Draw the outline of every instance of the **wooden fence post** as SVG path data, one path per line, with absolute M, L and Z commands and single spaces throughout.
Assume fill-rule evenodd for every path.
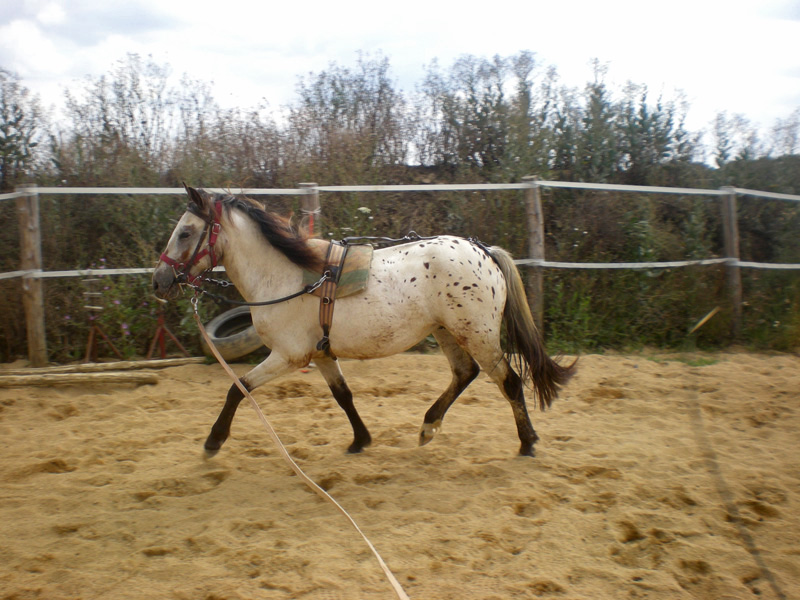
M 299 183 L 298 188 L 306 190 L 306 194 L 302 195 L 300 200 L 302 213 L 308 217 L 308 227 L 309 233 L 313 235 L 315 232 L 315 228 L 319 223 L 319 216 L 321 212 L 318 185 L 317 183 Z
M 19 222 L 21 257 L 20 270 L 41 271 L 42 267 L 41 238 L 39 214 L 39 195 L 35 183 L 16 186 L 16 191 L 26 194 L 16 199 Z M 29 362 L 35 367 L 45 366 L 48 362 L 46 342 L 43 292 L 41 279 L 23 275 L 22 280 L 22 300 L 25 314 Z
M 739 238 L 737 214 L 737 196 L 734 188 L 726 186 L 720 189 L 727 193 L 721 197 L 722 218 L 725 252 L 725 257 L 730 261 L 726 263 L 726 283 L 732 311 L 731 334 L 734 340 L 739 338 L 741 330 L 742 312 L 742 286 L 740 269 L 738 262 L 740 255 Z
M 530 185 L 525 190 L 525 196 L 527 216 L 529 241 L 528 246 L 530 258 L 543 261 L 545 256 L 544 229 L 544 221 L 542 212 L 540 188 L 537 176 L 527 176 L 522 179 Z M 532 313 L 537 327 L 543 333 L 544 319 L 544 304 L 543 267 L 539 265 L 533 265 L 528 280 L 528 294 Z

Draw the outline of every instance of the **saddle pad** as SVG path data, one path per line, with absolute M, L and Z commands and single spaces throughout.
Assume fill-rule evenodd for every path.
M 336 290 L 337 299 L 360 292 L 366 288 L 374 248 L 370 245 L 348 245 L 346 257 Z M 303 285 L 312 285 L 319 280 L 321 273 L 308 270 L 303 270 Z M 322 240 L 310 240 L 322 257 L 326 256 L 330 242 Z M 312 293 L 320 298 L 322 292 L 320 287 Z

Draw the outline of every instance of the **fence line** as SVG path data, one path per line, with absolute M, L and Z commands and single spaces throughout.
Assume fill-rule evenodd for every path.
M 680 261 L 600 263 L 583 263 L 541 260 L 542 259 L 517 259 L 513 262 L 519 266 L 535 267 L 559 269 L 618 270 L 643 270 L 677 268 L 693 266 L 706 266 L 720 264 L 727 264 L 735 267 L 744 268 L 772 270 L 800 270 L 800 263 L 763 263 L 724 258 L 714 258 Z M 0 274 L 0 280 L 16 278 L 44 279 L 128 275 L 153 274 L 154 268 L 89 269 L 64 271 L 19 270 Z M 225 272 L 224 266 L 214 270 L 220 272 Z
M 364 185 L 342 186 L 314 186 L 315 191 L 333 193 L 360 192 L 423 192 L 523 190 L 530 187 L 531 183 L 488 184 L 438 184 L 416 185 Z M 536 185 L 546 188 L 559 188 L 585 190 L 650 193 L 684 195 L 724 196 L 729 192 L 724 189 L 710 189 L 590 183 L 537 180 Z M 36 192 L 42 195 L 182 195 L 186 192 L 183 188 L 75 187 L 35 187 Z M 217 188 L 205 188 L 208 192 L 253 195 L 305 195 L 311 193 L 308 188 Z M 739 188 L 731 188 L 737 195 L 789 201 L 800 202 L 800 195 L 796 195 Z M 0 194 L 0 201 L 12 199 L 24 196 L 26 191 Z
M 513 190 L 524 191 L 527 204 L 530 258 L 515 260 L 516 264 L 531 268 L 530 290 L 535 301 L 534 316 L 540 325 L 543 319 L 542 292 L 542 270 L 546 268 L 573 269 L 655 269 L 724 264 L 734 313 L 733 334 L 737 335 L 741 318 L 741 268 L 793 270 L 800 269 L 800 264 L 762 263 L 739 260 L 739 248 L 736 201 L 739 196 L 746 196 L 785 201 L 800 202 L 800 196 L 740 188 L 704 189 L 550 181 L 527 177 L 520 183 L 486 184 L 372 185 L 338 186 L 320 186 L 315 183 L 305 183 L 290 189 L 258 188 L 204 188 L 211 192 L 256 196 L 267 195 L 301 196 L 302 211 L 312 218 L 319 210 L 319 193 L 408 192 L 436 192 L 459 191 L 468 192 Z M 541 188 L 560 188 L 609 192 L 710 196 L 720 198 L 725 242 L 725 257 L 678 261 L 629 263 L 577 263 L 544 260 L 544 242 L 540 192 Z M 22 258 L 19 270 L 0 274 L 0 280 L 18 278 L 22 280 L 23 300 L 26 310 L 29 356 L 34 366 L 46 363 L 46 351 L 41 280 L 51 278 L 143 274 L 153 273 L 151 268 L 105 269 L 87 269 L 68 271 L 42 271 L 38 199 L 40 195 L 184 195 L 184 188 L 78 187 L 39 187 L 29 184 L 18 187 L 14 193 L 0 194 L 0 201 L 15 199 L 20 219 L 20 240 Z
M 287 195 L 302 196 L 318 192 L 338 193 L 369 192 L 426 192 L 523 190 L 535 185 L 540 187 L 608 191 L 688 195 L 725 196 L 732 192 L 738 195 L 780 200 L 800 202 L 800 196 L 739 188 L 712 189 L 684 188 L 537 180 L 533 182 L 498 184 L 452 184 L 321 186 L 306 184 L 300 188 L 203 188 L 210 192 L 250 195 Z M 622 263 L 581 263 L 550 261 L 529 258 L 516 260 L 517 265 L 547 268 L 580 269 L 634 269 L 673 268 L 724 263 L 734 267 L 781 270 L 800 270 L 800 263 L 761 263 L 728 258 L 718 258 L 678 261 Z M 30 189 L 41 195 L 185 195 L 185 188 L 75 187 L 35 187 Z M 123 275 L 152 273 L 152 268 L 131 268 L 99 271 L 88 269 L 65 271 L 19 270 L 0 274 L 0 280 L 23 277 L 36 279 L 100 275 Z M 0 195 L 0 200 L 19 198 L 28 194 L 24 190 Z

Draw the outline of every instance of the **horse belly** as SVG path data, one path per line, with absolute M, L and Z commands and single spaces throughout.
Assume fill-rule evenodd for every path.
M 408 297 L 389 299 L 383 296 L 365 293 L 361 295 L 342 299 L 336 302 L 333 323 L 331 330 L 331 348 L 336 355 L 345 358 L 367 359 L 390 356 L 405 351 L 427 336 L 436 328 L 437 324 L 419 301 Z
M 505 299 L 505 282 L 496 264 L 483 250 L 464 239 L 445 236 L 376 252 L 367 289 L 363 293 L 337 301 L 331 333 L 332 348 L 339 357 L 366 358 L 392 355 L 406 350 L 423 339 L 438 327 L 444 327 L 461 340 L 479 335 L 498 336 Z

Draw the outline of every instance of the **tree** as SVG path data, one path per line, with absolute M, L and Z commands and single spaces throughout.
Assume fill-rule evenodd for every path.
M 95 78 L 87 78 L 85 87 L 78 94 L 66 90 L 66 111 L 69 127 L 53 136 L 54 162 L 60 178 L 74 184 L 99 185 L 112 182 L 117 185 L 145 185 L 154 183 L 167 164 L 168 151 L 173 141 L 177 122 L 175 90 L 168 85 L 169 67 L 156 64 L 152 59 L 144 60 L 136 54 L 129 54 L 125 60 L 119 62 L 111 73 Z
M 10 191 L 16 184 L 22 182 L 35 160 L 35 151 L 38 145 L 38 136 L 43 123 L 43 114 L 37 97 L 31 95 L 28 89 L 21 85 L 18 75 L 0 67 L 0 191 Z
M 609 182 L 619 167 L 620 154 L 615 131 L 617 117 L 616 110 L 604 81 L 607 68 L 594 60 L 594 81 L 588 84 L 585 91 L 585 107 L 583 111 L 577 143 L 577 177 L 578 181 L 597 182 Z
M 800 108 L 796 108 L 786 119 L 778 119 L 773 126 L 771 133 L 771 143 L 770 154 L 774 156 L 791 155 L 800 153 Z
M 671 103 L 664 103 L 660 97 L 654 107 L 647 103 L 647 87 L 629 84 L 626 89 L 626 97 L 619 110 L 619 129 L 620 143 L 623 154 L 622 161 L 623 179 L 625 183 L 636 185 L 658 184 L 657 178 L 661 167 L 672 158 L 673 145 L 675 141 L 675 106 Z
M 287 134 L 290 144 L 287 159 L 305 166 L 309 176 L 319 178 L 327 167 L 330 182 L 353 183 L 373 167 L 378 170 L 387 165 L 404 164 L 407 152 L 405 102 L 402 93 L 396 90 L 390 75 L 389 60 L 384 57 L 373 58 L 360 54 L 354 70 L 332 63 L 326 71 L 300 79 L 297 86 L 299 100 L 290 107 Z M 337 174 L 329 167 L 343 168 Z

